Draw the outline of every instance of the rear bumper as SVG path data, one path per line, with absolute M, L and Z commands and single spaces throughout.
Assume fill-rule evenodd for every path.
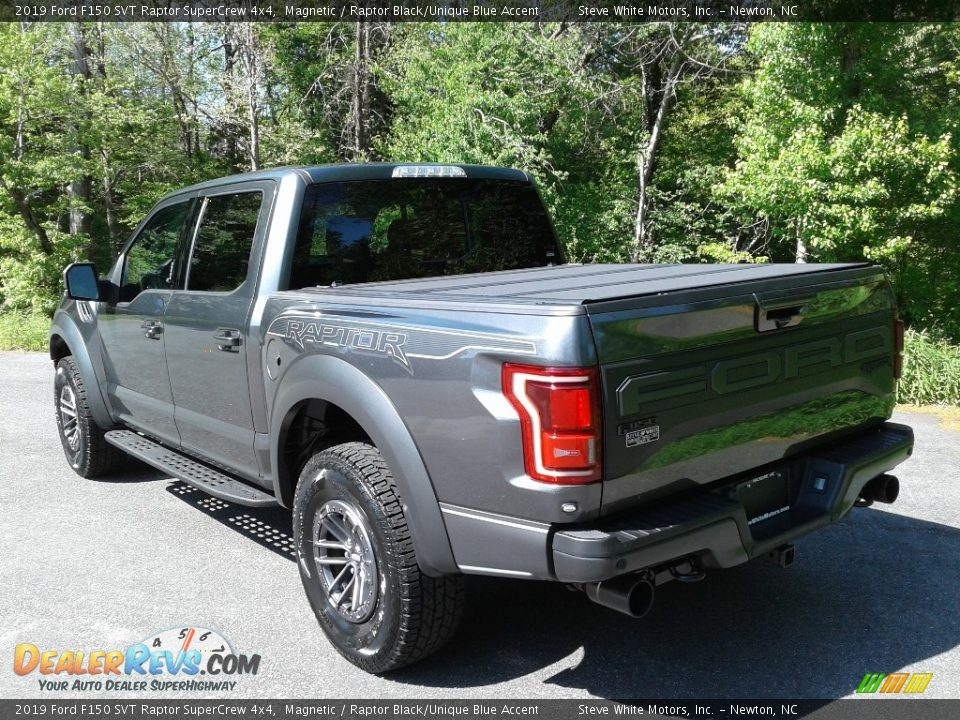
M 587 526 L 567 527 L 552 534 L 551 547 L 554 574 L 558 581 L 573 583 L 596 582 L 694 555 L 707 567 L 730 567 L 758 557 L 819 527 L 837 521 L 850 511 L 867 482 L 909 458 L 913 448 L 913 429 L 894 423 L 883 423 L 880 427 L 765 470 L 774 477 L 766 477 L 758 483 L 782 483 L 771 490 L 785 493 L 786 502 L 774 502 L 765 513 L 762 506 L 749 514 L 743 502 L 745 483 L 758 475 L 734 478 L 691 495 Z

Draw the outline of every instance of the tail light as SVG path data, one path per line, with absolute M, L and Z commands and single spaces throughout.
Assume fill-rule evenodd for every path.
M 904 339 L 904 323 L 900 320 L 896 320 L 894 324 L 894 379 L 900 379 L 902 375 L 903 363 Z
M 502 385 L 504 394 L 519 414 L 521 422 L 525 470 L 528 475 L 539 481 L 558 484 L 582 484 L 601 480 L 601 448 L 599 388 L 597 373 L 594 368 L 548 368 L 510 364 L 504 364 L 502 374 Z

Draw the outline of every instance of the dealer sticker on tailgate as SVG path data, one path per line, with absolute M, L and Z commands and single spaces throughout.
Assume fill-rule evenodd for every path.
M 629 431 L 625 434 L 626 446 L 633 447 L 653 442 L 660 439 L 660 430 L 659 425 L 650 425 L 642 428 Z

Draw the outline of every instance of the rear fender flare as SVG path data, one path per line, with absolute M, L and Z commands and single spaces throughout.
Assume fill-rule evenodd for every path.
M 393 474 L 403 501 L 403 508 L 419 563 L 426 574 L 435 575 L 458 572 L 435 490 L 417 446 L 396 408 L 380 386 L 352 365 L 336 357 L 321 355 L 310 355 L 297 358 L 282 377 L 272 405 L 270 429 L 270 457 L 276 497 L 285 505 L 290 504 L 297 478 L 288 478 L 292 486 L 289 493 L 283 492 L 280 470 L 280 448 L 292 410 L 303 401 L 319 400 L 335 404 L 353 418 L 364 430 L 382 454 Z

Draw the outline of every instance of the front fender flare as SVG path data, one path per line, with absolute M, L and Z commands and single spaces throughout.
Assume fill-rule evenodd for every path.
M 272 405 L 270 428 L 270 456 L 276 496 L 282 500 L 280 484 L 280 440 L 285 422 L 291 410 L 303 401 L 320 400 L 335 404 L 357 421 L 380 451 L 391 470 L 400 492 L 405 516 L 420 566 L 429 576 L 458 572 L 442 515 L 433 485 L 417 446 L 396 408 L 381 387 L 355 367 L 336 357 L 320 355 L 298 357 L 282 377 Z
M 91 348 L 81 329 L 70 315 L 62 310 L 56 310 L 48 337 L 48 344 L 52 360 L 54 356 L 51 342 L 54 336 L 59 336 L 66 344 L 70 354 L 77 364 L 85 386 L 87 401 L 96 423 L 103 428 L 109 428 L 115 425 L 102 392 L 101 381 L 104 373 L 98 371 L 95 362 L 100 363 L 99 348 Z M 91 327 L 89 334 L 89 342 L 94 343 L 97 337 L 95 327 Z

